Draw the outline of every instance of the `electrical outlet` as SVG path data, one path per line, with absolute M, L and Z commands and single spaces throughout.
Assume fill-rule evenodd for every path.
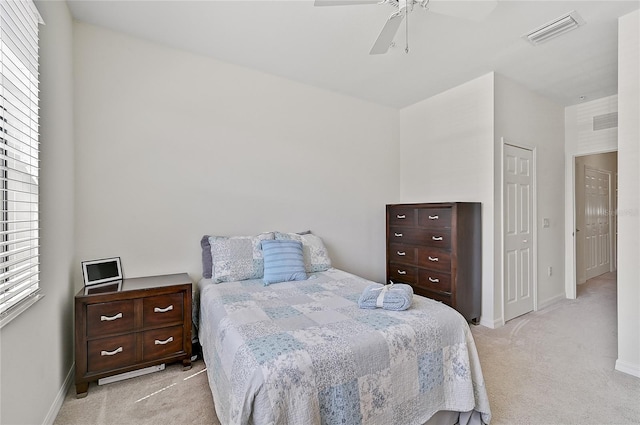
M 548 269 L 548 275 L 549 277 L 552 276 L 552 266 L 549 266 Z

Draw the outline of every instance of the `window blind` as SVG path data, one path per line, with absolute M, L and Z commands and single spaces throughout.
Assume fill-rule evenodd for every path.
M 32 0 L 0 0 L 0 72 L 1 76 L 0 95 L 0 183 L 2 210 L 0 225 L 0 321 L 4 324 L 8 318 L 34 300 L 39 290 L 39 195 L 38 190 L 39 168 L 39 122 L 38 25 L 43 22 Z

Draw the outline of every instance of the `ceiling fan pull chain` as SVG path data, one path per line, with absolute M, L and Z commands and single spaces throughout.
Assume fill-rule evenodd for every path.
M 408 4 L 405 8 L 405 24 L 406 38 L 406 42 L 405 53 L 408 54 L 409 52 L 409 43 L 408 16 Z

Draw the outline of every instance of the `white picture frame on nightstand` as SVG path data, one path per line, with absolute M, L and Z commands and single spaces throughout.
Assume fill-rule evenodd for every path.
M 123 275 L 120 257 L 109 258 L 86 261 L 82 261 L 82 269 L 84 285 L 88 286 L 123 280 Z

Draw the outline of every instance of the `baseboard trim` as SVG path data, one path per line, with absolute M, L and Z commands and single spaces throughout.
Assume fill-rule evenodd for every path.
M 636 364 L 629 363 L 619 359 L 616 359 L 615 370 L 640 378 L 640 365 Z
M 504 322 L 502 318 L 499 318 L 492 321 L 492 320 L 481 316 L 480 325 L 491 329 L 495 329 L 504 326 Z
M 65 380 L 48 412 L 46 417 L 44 421 L 43 420 L 43 425 L 53 425 L 54 422 L 60 410 L 65 398 L 68 391 L 74 380 L 75 372 L 75 363 L 72 363 L 71 367 L 65 379 Z
M 543 301 L 539 301 L 537 307 L 536 311 L 538 311 L 558 302 L 562 300 L 567 299 L 566 298 L 565 294 L 558 294 L 558 295 Z

